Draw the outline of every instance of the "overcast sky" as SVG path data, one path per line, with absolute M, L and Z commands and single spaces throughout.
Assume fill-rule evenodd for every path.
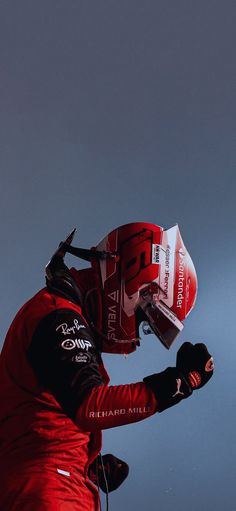
M 233 511 L 235 507 L 235 369 L 236 351 L 235 328 L 235 271 L 236 235 L 235 222 L 236 172 L 236 8 L 235 1 L 205 0 L 154 1 L 26 0 L 18 1 L 0 0 L 0 85 L 1 261 L 1 334 L 2 340 L 18 308 L 44 284 L 44 267 L 55 248 L 73 227 L 77 227 L 76 243 L 83 247 L 95 245 L 105 234 L 118 225 L 134 221 L 149 221 L 168 228 L 178 222 L 185 243 L 197 269 L 199 284 L 198 300 L 178 340 L 168 353 L 152 335 L 144 339 L 138 352 L 125 359 L 119 356 L 104 356 L 113 384 L 139 381 L 145 376 L 175 364 L 176 351 L 184 340 L 205 341 L 216 360 L 215 375 L 209 385 L 178 406 L 140 423 L 107 431 L 104 435 L 104 452 L 111 452 L 130 463 L 130 475 L 125 484 L 110 497 L 110 510 L 163 511 Z

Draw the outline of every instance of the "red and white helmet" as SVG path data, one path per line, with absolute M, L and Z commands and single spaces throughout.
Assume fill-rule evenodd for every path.
M 153 332 L 168 350 L 183 327 L 183 322 L 193 308 L 195 303 L 197 292 L 197 276 L 192 260 L 184 245 L 179 229 L 177 225 L 167 230 L 154 224 L 142 222 L 137 222 L 121 226 L 111 232 L 95 247 L 94 251 L 106 254 L 110 253 L 114 257 L 104 257 L 91 260 L 93 268 L 100 273 L 101 282 L 100 295 L 102 311 L 102 323 L 100 322 L 98 330 L 103 340 L 103 351 L 113 353 L 129 353 L 135 350 L 139 342 L 139 326 L 142 321 L 146 326 L 143 332 L 148 333 Z
M 81 283 L 82 273 L 73 268 L 69 271 L 64 262 L 64 254 L 68 252 L 91 262 L 93 270 L 92 275 L 92 282 L 88 284 L 88 270 L 83 270 L 87 286 L 85 295 L 82 299 L 86 317 L 97 334 L 101 343 L 101 350 L 110 353 L 129 353 L 134 351 L 139 343 L 139 325 L 143 322 L 143 333 L 153 332 L 168 350 L 183 327 L 183 322 L 193 308 L 195 303 L 197 292 L 197 277 L 193 263 L 184 245 L 179 229 L 177 225 L 167 230 L 154 224 L 142 222 L 137 222 L 121 226 L 111 232 L 95 247 L 89 250 L 70 246 L 75 230 L 59 246 L 46 268 L 47 282 L 49 286 L 55 290 L 67 291 L 80 301 L 81 295 L 79 288 Z

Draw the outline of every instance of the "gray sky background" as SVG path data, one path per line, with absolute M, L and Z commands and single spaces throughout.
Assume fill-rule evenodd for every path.
M 168 228 L 178 222 L 185 243 L 195 263 L 199 280 L 199 293 L 196 307 L 186 322 L 185 329 L 171 351 L 167 352 L 153 336 L 145 338 L 139 351 L 128 357 L 104 356 L 113 384 L 132 382 L 175 363 L 176 352 L 184 340 L 205 341 L 215 358 L 216 372 L 209 385 L 178 406 L 140 423 L 107 431 L 104 435 L 104 452 L 112 452 L 130 463 L 130 476 L 123 486 L 110 497 L 110 510 L 210 511 L 233 511 L 235 507 L 235 370 L 236 349 L 235 338 L 235 279 L 236 113 L 236 7 L 234 1 L 151 1 L 29 0 L 15 1 L 1 0 L 0 5 L 0 78 L 1 268 L 1 336 L 2 340 L 17 309 L 44 284 L 44 266 L 59 243 L 73 227 L 78 227 L 76 243 L 87 248 L 95 244 L 116 225 L 133 221 L 150 221 Z

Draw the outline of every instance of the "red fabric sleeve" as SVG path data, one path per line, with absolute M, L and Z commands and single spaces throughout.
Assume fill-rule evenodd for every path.
M 85 397 L 76 414 L 76 424 L 83 429 L 90 431 L 106 429 L 124 425 L 142 420 L 154 414 L 157 410 L 157 402 L 153 391 L 142 382 L 115 386 L 104 386 L 94 387 L 89 394 Z

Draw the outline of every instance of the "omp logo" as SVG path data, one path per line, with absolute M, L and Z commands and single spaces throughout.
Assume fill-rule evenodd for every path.
M 92 345 L 90 341 L 85 339 L 66 339 L 61 343 L 61 347 L 66 350 L 72 350 L 75 348 L 79 348 L 83 350 L 88 351 L 89 348 L 93 346 Z

